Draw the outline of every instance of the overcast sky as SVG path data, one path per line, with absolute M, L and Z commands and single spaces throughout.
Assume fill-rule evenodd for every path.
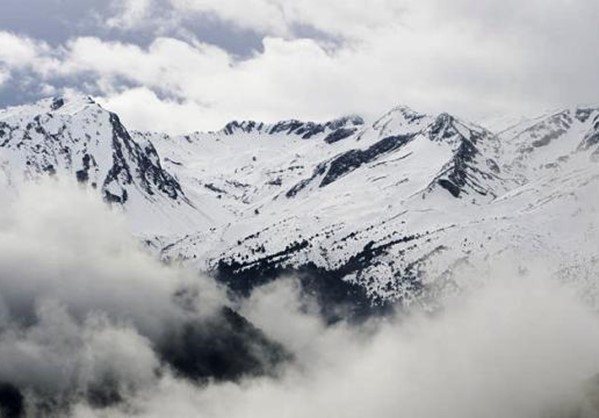
M 217 129 L 231 119 L 255 119 L 269 121 L 290 118 L 324 120 L 352 112 L 372 117 L 402 103 L 425 112 L 448 111 L 473 120 L 482 120 L 496 115 L 535 114 L 547 109 L 578 104 L 599 105 L 599 0 L 129 0 L 3 0 L 0 9 L 0 106 L 17 104 L 71 90 L 93 95 L 109 108 L 121 114 L 130 128 L 176 132 Z

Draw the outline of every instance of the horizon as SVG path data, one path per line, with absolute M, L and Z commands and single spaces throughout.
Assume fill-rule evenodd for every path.
M 347 118 L 358 117 L 363 119 L 365 127 L 372 124 L 389 113 L 401 109 L 407 109 L 423 115 L 436 117 L 445 113 L 457 119 L 483 128 L 493 133 L 498 134 L 504 130 L 509 129 L 521 124 L 544 118 L 567 111 L 582 109 L 599 109 L 599 104 L 580 104 L 550 108 L 527 114 L 503 114 L 491 115 L 480 120 L 466 118 L 458 114 L 453 114 L 443 111 L 436 113 L 425 113 L 407 104 L 395 104 L 388 110 L 376 115 L 370 115 L 354 113 L 350 114 L 341 114 L 328 119 L 300 119 L 294 118 L 271 120 L 233 119 L 228 121 L 217 129 L 205 130 L 174 131 L 176 132 L 137 129 L 129 127 L 126 119 L 122 121 L 129 130 L 145 133 L 153 133 L 166 134 L 170 136 L 183 136 L 195 134 L 212 134 L 221 132 L 233 123 L 252 123 L 268 125 L 284 122 L 297 121 L 303 123 L 325 124 Z M 116 114 L 123 120 L 122 116 L 116 109 L 111 109 L 110 103 L 100 98 L 80 92 L 71 92 L 58 95 L 41 97 L 33 101 L 21 102 L 0 107 L 0 111 L 35 105 L 45 101 L 60 99 L 78 98 L 91 100 L 96 104 L 108 111 Z

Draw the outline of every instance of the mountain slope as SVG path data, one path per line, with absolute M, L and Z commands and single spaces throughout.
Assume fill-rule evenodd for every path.
M 431 309 L 458 290 L 486 277 L 485 266 L 510 254 L 508 265 L 537 258 L 557 261 L 551 272 L 584 288 L 589 299 L 599 295 L 594 249 L 599 245 L 597 214 L 599 210 L 599 109 L 590 108 L 566 109 L 520 123 L 497 134 L 448 114 L 426 115 L 400 105 L 370 124 L 356 115 L 321 123 L 292 120 L 271 124 L 250 121 L 229 123 L 221 131 L 173 137 L 157 133 L 128 132 L 117 117 L 86 98 L 60 98 L 0 112 L 0 165 L 4 176 L 18 188 L 17 178 L 28 179 L 54 173 L 64 173 L 98 190 L 111 205 L 123 208 L 135 233 L 165 260 L 181 260 L 199 270 L 210 272 L 239 294 L 246 295 L 258 285 L 288 274 L 298 277 L 305 289 L 319 298 L 327 315 L 362 314 L 400 302 L 404 306 L 417 304 Z
M 457 266 L 475 264 L 507 252 L 519 250 L 542 256 L 538 243 L 546 245 L 547 254 L 558 253 L 567 263 L 559 267 L 560 272 L 585 263 L 591 255 L 578 247 L 587 248 L 596 236 L 569 247 L 564 244 L 571 241 L 567 226 L 580 210 L 587 216 L 595 210 L 597 165 L 591 163 L 594 148 L 578 146 L 592 137 L 594 126 L 583 129 L 573 125 L 567 134 L 572 138 L 571 163 L 540 181 L 523 161 L 534 159 L 537 164 L 548 165 L 560 157 L 559 151 L 535 147 L 536 138 L 526 136 L 532 126 L 516 127 L 500 136 L 446 114 L 428 116 L 400 106 L 340 143 L 328 144 L 320 135 L 297 143 L 289 137 L 283 149 L 276 148 L 281 142 L 266 135 L 255 135 L 249 148 L 241 137 L 229 138 L 227 144 L 236 156 L 243 149 L 251 150 L 257 161 L 247 158 L 242 165 L 230 164 L 230 171 L 220 178 L 225 181 L 252 173 L 240 181 L 259 189 L 252 177 L 258 170 L 272 170 L 280 174 L 293 167 L 294 173 L 264 187 L 258 200 L 249 199 L 237 208 L 239 219 L 211 233 L 194 234 L 163 247 L 163 257 L 187 260 L 201 269 L 217 271 L 223 281 L 242 292 L 285 273 L 295 274 L 314 288 L 313 276 L 324 278 L 331 284 L 318 292 L 346 294 L 349 299 L 380 305 L 392 300 L 409 304 L 431 299 L 431 295 L 448 294 L 460 285 L 453 282 Z M 218 138 L 203 137 L 195 139 L 213 156 L 218 154 Z M 551 117 L 538 120 L 536 124 L 551 124 Z M 571 204 L 571 196 L 576 196 L 581 201 Z M 587 121 L 595 123 L 592 112 Z M 227 192 L 226 187 L 218 187 L 219 192 Z
M 106 201 L 126 208 L 137 232 L 155 233 L 160 231 L 187 230 L 208 225 L 208 221 L 200 219 L 193 205 L 185 195 L 180 185 L 162 166 L 159 156 L 151 143 L 134 141 L 116 115 L 103 109 L 91 99 L 86 97 L 70 97 L 45 100 L 33 105 L 6 109 L 0 112 L 0 136 L 1 166 L 10 173 L 13 182 L 37 178 L 43 175 L 63 174 L 98 190 Z M 177 222 L 178 217 L 186 218 L 189 222 Z M 167 229 L 159 226 L 166 221 Z

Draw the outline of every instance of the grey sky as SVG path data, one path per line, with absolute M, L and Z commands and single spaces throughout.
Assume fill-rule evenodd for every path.
M 215 128 L 232 118 L 278 119 L 283 118 L 325 119 L 349 112 L 377 114 L 396 104 L 407 104 L 425 112 L 449 111 L 475 120 L 506 113 L 536 113 L 552 107 L 599 103 L 599 3 L 595 0 L 387 0 L 123 0 L 3 0 L 0 12 L 0 106 L 24 102 L 70 89 L 93 95 L 118 112 L 135 128 L 177 131 Z
M 60 43 L 66 41 L 72 36 L 92 31 L 94 20 L 92 16 L 95 11 L 106 13 L 109 6 L 107 2 L 99 2 L 92 0 L 2 0 L 2 13 L 0 13 L 0 27 L 5 30 L 26 34 L 30 36 L 42 39 L 50 43 Z
M 74 36 L 99 35 L 105 39 L 127 41 L 143 44 L 148 44 L 157 35 L 178 37 L 187 32 L 206 42 L 218 45 L 233 53 L 243 55 L 261 47 L 260 36 L 250 31 L 243 31 L 230 25 L 225 24 L 215 17 L 196 15 L 191 18 L 182 15 L 178 16 L 176 28 L 157 27 L 150 21 L 145 25 L 133 28 L 122 29 L 108 27 L 103 23 L 106 18 L 119 12 L 118 3 L 102 0 L 3 0 L 0 15 L 0 29 L 27 35 L 54 44 L 64 43 Z M 163 17 L 171 13 L 167 5 L 164 9 L 155 11 Z

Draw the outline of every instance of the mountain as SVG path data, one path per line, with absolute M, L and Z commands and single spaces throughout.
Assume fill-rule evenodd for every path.
M 575 108 L 561 110 L 514 126 L 504 131 L 501 135 L 510 151 L 511 161 L 527 179 L 537 178 L 571 164 L 570 159 L 581 160 L 577 162 L 584 167 L 588 153 L 594 161 L 599 158 L 599 108 Z
M 62 171 L 97 189 L 108 203 L 122 207 L 132 223 L 132 230 L 163 260 L 179 260 L 199 270 L 209 272 L 240 295 L 246 295 L 255 287 L 289 273 L 298 278 L 306 290 L 320 299 L 324 311 L 333 318 L 388 309 L 390 305 L 410 306 L 414 303 L 431 310 L 456 291 L 486 277 L 484 266 L 511 253 L 510 264 L 538 258 L 556 260 L 558 277 L 583 287 L 588 298 L 597 298 L 596 253 L 599 237 L 596 214 L 599 207 L 599 108 L 566 109 L 521 122 L 497 133 L 449 114 L 427 115 L 401 105 L 371 123 L 356 115 L 321 123 L 292 120 L 269 124 L 254 121 L 232 122 L 219 131 L 172 137 L 162 133 L 128 132 L 116 115 L 101 108 L 89 98 L 57 98 L 0 112 L 1 165 L 9 177 L 33 177 Z
M 179 182 L 163 168 L 155 148 L 150 142 L 138 141 L 133 139 L 116 114 L 105 110 L 89 97 L 62 97 L 41 101 L 33 105 L 10 108 L 0 111 L 0 149 L 2 153 L 2 167 L 13 184 L 43 175 L 64 174 L 99 191 L 106 201 L 129 209 L 130 219 L 136 232 L 153 234 L 158 232 L 183 231 L 192 228 L 203 228 L 211 224 L 206 217 L 202 218 L 199 211 L 186 196 Z

